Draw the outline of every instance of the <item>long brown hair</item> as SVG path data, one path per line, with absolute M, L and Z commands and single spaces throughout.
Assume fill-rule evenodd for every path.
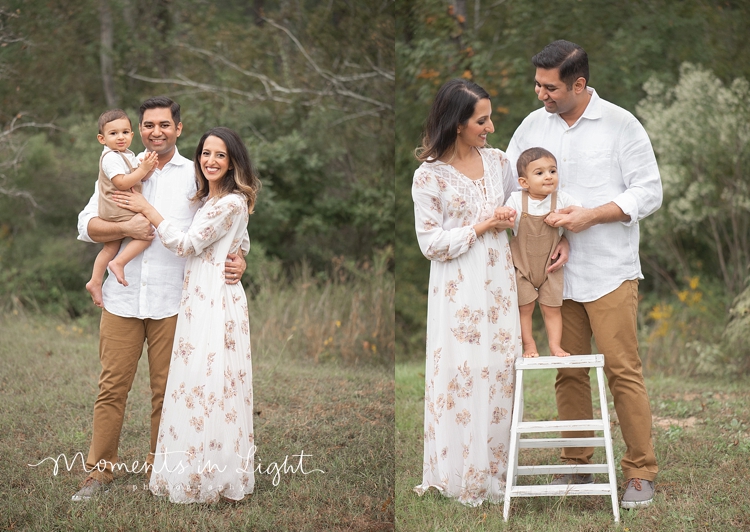
M 420 162 L 431 162 L 444 156 L 455 144 L 457 137 L 457 130 L 459 125 L 465 125 L 474 113 L 478 100 L 489 99 L 489 95 L 482 87 L 470 81 L 458 78 L 446 82 L 438 91 L 425 124 L 421 146 L 415 150 L 415 155 Z
M 247 198 L 248 212 L 252 214 L 257 196 L 261 186 L 261 182 L 254 169 L 247 150 L 242 140 L 237 133 L 227 127 L 216 127 L 207 131 L 201 138 L 196 149 L 194 160 L 196 179 L 198 189 L 193 199 L 200 200 L 208 197 L 209 193 L 208 181 L 203 174 L 200 161 L 205 141 L 210 135 L 222 140 L 226 145 L 230 168 L 218 184 L 218 196 L 222 197 L 231 193 L 237 193 Z

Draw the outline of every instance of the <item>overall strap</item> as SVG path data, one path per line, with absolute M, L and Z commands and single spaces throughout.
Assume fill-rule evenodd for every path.
M 550 212 L 554 212 L 556 210 L 557 196 L 557 190 L 554 190 L 551 196 Z
M 116 150 L 111 150 L 110 148 L 110 150 L 103 152 L 100 157 L 100 169 L 101 167 L 101 160 L 102 162 L 104 156 L 112 152 L 116 153 L 120 155 L 130 171 L 127 173 L 132 173 L 134 169 L 131 164 L 127 158 L 123 153 Z
M 133 172 L 133 168 L 127 157 L 121 152 L 118 151 L 117 153 L 121 156 L 123 160 L 126 164 L 129 170 L 129 174 Z
M 523 190 L 522 193 L 522 213 L 528 213 L 528 195 L 529 195 L 527 190 Z

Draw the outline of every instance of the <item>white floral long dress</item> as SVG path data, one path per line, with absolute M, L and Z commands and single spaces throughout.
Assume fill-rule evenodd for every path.
M 247 300 L 242 285 L 225 285 L 225 259 L 228 253 L 238 253 L 247 226 L 248 214 L 246 201 L 239 195 L 231 194 L 218 199 L 210 199 L 198 210 L 188 231 L 183 233 L 167 220 L 159 225 L 157 232 L 165 246 L 178 255 L 187 257 L 181 304 L 178 316 L 150 488 L 155 495 L 168 495 L 171 502 L 216 502 L 221 496 L 237 501 L 252 492 L 254 486 L 253 459 L 254 453 L 252 371 Z
M 428 302 L 425 392 L 423 480 L 414 490 L 420 495 L 432 487 L 466 505 L 477 506 L 486 500 L 493 503 L 503 502 L 514 385 L 514 361 L 522 352 L 522 346 L 514 269 L 506 232 L 490 230 L 477 238 L 473 225 L 490 217 L 515 188 L 508 159 L 499 149 L 479 149 L 484 163 L 484 177 L 474 182 L 446 163 L 422 163 L 415 173 L 412 190 L 417 238 L 422 252 L 431 261 Z

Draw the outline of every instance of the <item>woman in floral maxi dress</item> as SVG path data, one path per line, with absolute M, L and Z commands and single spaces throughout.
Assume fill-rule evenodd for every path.
M 168 495 L 172 502 L 216 502 L 221 497 L 239 501 L 254 488 L 253 461 L 254 452 L 252 374 L 247 299 L 241 284 L 227 285 L 224 279 L 224 258 L 229 253 L 238 253 L 246 231 L 248 215 L 252 210 L 260 183 L 253 171 L 248 154 L 240 138 L 228 128 L 214 128 L 203 136 L 196 151 L 195 162 L 198 185 L 196 200 L 205 200 L 187 231 L 183 232 L 166 220 L 138 194 L 118 193 L 117 202 L 135 212 L 142 212 L 156 228 L 164 246 L 180 256 L 187 256 L 181 305 L 179 311 L 150 487 L 155 495 Z
M 423 254 L 431 261 L 428 298 L 427 349 L 425 385 L 423 480 L 414 490 L 420 495 L 432 487 L 466 505 L 477 506 L 485 500 L 496 503 L 503 500 L 514 386 L 513 363 L 522 351 L 514 269 L 505 229 L 513 225 L 514 218 L 502 220 L 493 214 L 516 187 L 507 158 L 502 151 L 485 147 L 487 133 L 493 132 L 489 95 L 480 87 L 465 80 L 452 80 L 439 90 L 427 121 L 421 152 L 418 157 L 423 163 L 415 172 L 412 190 L 417 238 Z

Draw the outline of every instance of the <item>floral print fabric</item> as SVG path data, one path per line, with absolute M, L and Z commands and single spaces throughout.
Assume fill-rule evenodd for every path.
M 225 285 L 225 260 L 228 253 L 238 253 L 247 227 L 248 213 L 246 201 L 239 195 L 231 194 L 224 197 L 210 199 L 200 208 L 187 232 L 182 232 L 166 220 L 156 229 L 165 247 L 187 259 L 181 300 L 150 486 L 153 494 L 169 496 L 170 502 L 217 502 L 221 496 L 238 501 L 254 489 L 253 463 L 254 450 L 252 376 L 247 300 L 242 285 Z
M 513 363 L 522 351 L 514 269 L 506 232 L 490 230 L 478 238 L 472 226 L 490 217 L 515 188 L 509 162 L 504 153 L 496 149 L 480 149 L 484 165 L 484 177 L 474 182 L 446 163 L 423 163 L 415 172 L 412 190 L 415 208 L 415 225 L 420 248 L 431 262 L 428 301 L 427 348 L 425 392 L 423 480 L 414 490 L 421 495 L 432 486 L 467 505 L 476 506 L 486 500 L 495 503 L 503 501 L 514 387 Z

